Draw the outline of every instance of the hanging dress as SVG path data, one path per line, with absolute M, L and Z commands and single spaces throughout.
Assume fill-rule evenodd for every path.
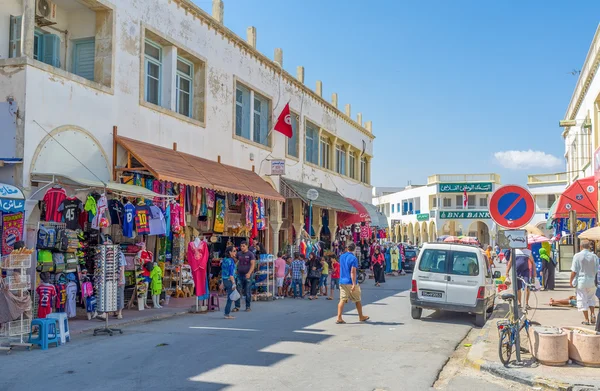
M 192 270 L 192 275 L 195 286 L 195 292 L 198 299 L 203 300 L 208 299 L 209 295 L 207 273 L 207 267 L 209 252 L 206 242 L 201 241 L 198 247 L 195 244 L 193 240 L 188 244 L 187 255 L 187 260 Z

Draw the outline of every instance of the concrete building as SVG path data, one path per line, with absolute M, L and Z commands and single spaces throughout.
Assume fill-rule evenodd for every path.
M 488 200 L 490 196 L 500 184 L 500 176 L 496 174 L 471 174 L 441 175 L 428 176 L 427 185 L 411 185 L 396 193 L 375 197 L 373 203 L 388 217 L 392 239 L 396 241 L 410 241 L 417 244 L 436 240 L 438 236 L 448 235 L 477 237 L 482 244 L 492 243 L 495 230 L 488 211 Z M 464 188 L 467 188 L 467 208 L 463 207 Z
M 565 151 L 567 178 L 568 184 L 578 179 L 594 175 L 594 171 L 599 171 L 600 157 L 597 151 L 600 146 L 600 134 L 598 130 L 600 125 L 600 77 L 597 72 L 600 64 L 600 25 L 594 36 L 588 53 L 582 66 L 577 83 L 563 119 L 559 123 L 564 129 L 562 134 L 565 144 Z
M 323 94 L 323 85 L 320 80 L 313 89 L 304 84 L 304 67 L 298 66 L 294 76 L 284 69 L 283 49 L 276 48 L 272 59 L 257 51 L 257 30 L 249 26 L 245 40 L 225 27 L 223 1 L 214 0 L 211 16 L 188 0 L 109 1 L 105 0 L 1 0 L 0 13 L 0 111 L 11 114 L 0 116 L 2 135 L 0 181 L 24 188 L 26 194 L 33 194 L 41 173 L 90 180 L 119 180 L 120 173 L 131 167 L 132 161 L 126 138 L 256 173 L 291 202 L 270 204 L 270 233 L 265 242 L 282 243 L 299 237 L 306 213 L 306 197 L 294 183 L 365 202 L 371 202 L 370 172 L 374 138 L 371 121 L 364 122 L 361 113 L 352 115 L 350 103 L 341 112 L 338 95 L 334 93 L 329 101 Z M 336 211 L 349 205 L 326 205 L 315 203 L 313 223 L 317 236 L 324 225 L 335 226 Z M 271 130 L 286 102 L 290 102 L 293 139 Z M 281 159 L 285 164 L 285 175 L 271 175 L 272 162 Z M 233 176 L 222 181 L 237 181 Z
M 555 174 L 536 174 L 528 175 L 528 180 L 527 185 L 529 190 L 534 197 L 536 208 L 536 214 L 529 224 L 538 228 L 549 238 L 553 236 L 553 230 L 546 228 L 550 218 L 549 213 L 552 207 L 566 187 L 568 175 L 567 173 L 557 173 Z

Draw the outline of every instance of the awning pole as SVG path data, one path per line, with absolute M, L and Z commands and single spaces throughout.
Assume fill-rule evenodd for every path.
M 34 193 L 29 196 L 30 200 L 31 199 L 38 193 L 48 187 L 54 184 L 55 182 L 55 178 L 56 177 L 52 176 L 52 181 L 47 183 L 47 184 L 42 187 L 34 192 Z

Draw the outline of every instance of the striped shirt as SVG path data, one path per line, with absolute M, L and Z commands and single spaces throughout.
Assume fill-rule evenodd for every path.
M 58 209 L 61 204 L 67 197 L 66 191 L 62 188 L 56 188 L 52 187 L 54 188 L 49 189 L 44 196 L 43 200 L 46 206 L 46 221 L 61 222 L 62 220 L 62 213 Z

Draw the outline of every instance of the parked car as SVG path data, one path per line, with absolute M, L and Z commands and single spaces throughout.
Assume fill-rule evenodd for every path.
M 413 319 L 420 319 L 424 308 L 429 309 L 471 313 L 475 315 L 475 324 L 481 327 L 486 323 L 488 316 L 493 310 L 496 293 L 491 266 L 484 253 L 480 248 L 469 245 L 445 243 L 425 243 L 419 255 L 412 277 L 412 284 L 410 296 L 411 306 L 411 315 Z
M 417 260 L 419 249 L 416 248 L 412 246 L 406 245 L 404 246 L 405 250 L 405 256 L 404 271 L 412 273 L 414 269 Z

